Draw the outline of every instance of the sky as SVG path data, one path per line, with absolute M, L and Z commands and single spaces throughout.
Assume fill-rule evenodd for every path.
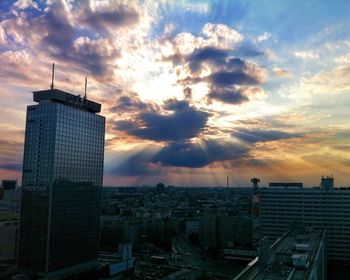
M 51 63 L 56 62 L 55 83 L 56 88 L 78 94 L 83 94 L 85 76 L 88 76 L 88 98 L 102 104 L 102 115 L 106 116 L 106 131 L 104 177 L 104 185 L 150 185 L 162 182 L 168 185 L 185 186 L 226 186 L 226 176 L 230 177 L 230 186 L 249 186 L 251 177 L 259 177 L 264 185 L 272 181 L 299 181 L 308 186 L 318 186 L 322 175 L 334 175 L 336 186 L 350 186 L 350 0 L 334 0 L 283 1 L 277 0 L 164 1 L 62 0 L 21 0 L 15 1 L 1 0 L 0 8 L 0 179 L 21 179 L 26 106 L 33 104 L 31 91 L 49 89 L 51 81 Z

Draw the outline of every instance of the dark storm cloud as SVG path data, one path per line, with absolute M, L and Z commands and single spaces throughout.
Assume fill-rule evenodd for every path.
M 72 63 L 86 70 L 94 76 L 98 76 L 111 75 L 112 71 L 112 66 L 111 61 L 121 56 L 120 51 L 113 47 L 113 42 L 110 40 L 91 40 L 87 38 L 81 38 L 76 41 L 68 48 L 64 50 L 62 48 L 61 52 L 55 54 L 54 57 L 61 60 Z
M 34 31 L 38 32 L 46 30 L 41 34 L 47 34 L 42 37 L 42 43 L 56 50 L 60 50 L 65 49 L 69 47 L 74 37 L 75 32 L 74 28 L 70 22 L 68 21 L 67 12 L 62 1 L 55 1 L 50 4 L 48 11 L 34 21 L 32 26 Z
M 302 137 L 302 135 L 297 133 L 288 133 L 283 131 L 273 130 L 250 129 L 239 129 L 232 133 L 232 136 L 241 140 L 248 143 L 264 142 L 273 141 L 292 138 L 301 137 Z
M 256 45 L 253 42 L 249 41 L 245 40 L 247 41 L 243 41 L 233 52 L 234 54 L 238 56 L 249 57 L 254 57 L 261 56 L 265 55 L 265 52 L 258 49 Z
M 112 10 L 93 11 L 89 5 L 85 5 L 85 8 L 81 19 L 82 23 L 87 24 L 90 28 L 95 29 L 99 31 L 108 31 L 109 29 L 129 25 L 133 25 L 139 21 L 139 15 L 136 11 L 129 7 L 124 5 L 120 5 Z
M 222 91 L 218 90 L 211 91 L 208 95 L 209 102 L 212 99 L 218 100 L 225 103 L 232 104 L 241 104 L 249 101 L 249 98 L 245 95 L 244 95 L 242 91 L 233 89 L 231 90 L 226 90 Z
M 244 157 L 248 152 L 248 148 L 244 146 L 227 142 L 221 143 L 211 140 L 205 140 L 199 145 L 198 143 L 174 142 L 163 148 L 152 160 L 155 163 L 161 164 L 165 166 L 187 167 L 192 168 L 198 168 L 206 166 L 214 162 L 238 159 Z
M 188 64 L 191 74 L 185 78 L 177 81 L 181 85 L 186 86 L 202 82 L 206 82 L 210 90 L 207 97 L 208 101 L 217 100 L 224 103 L 233 104 L 241 104 L 249 101 L 249 97 L 244 93 L 249 91 L 249 87 L 258 85 L 264 82 L 267 76 L 266 70 L 258 65 L 246 61 L 240 58 L 234 57 L 230 57 L 230 51 L 209 47 L 197 49 L 187 56 L 185 60 Z M 210 62 L 212 67 L 212 73 L 205 77 L 200 77 L 198 73 L 201 71 L 203 62 Z M 242 89 L 237 89 L 237 86 L 245 86 L 244 90 Z
M 122 4 L 113 6 L 110 10 L 92 10 L 89 1 L 76 1 L 78 3 L 68 4 L 61 0 L 47 2 L 47 7 L 33 17 L 29 17 L 24 12 L 17 15 L 4 23 L 4 27 L 9 38 L 17 41 L 25 47 L 36 51 L 33 54 L 41 52 L 52 58 L 58 62 L 62 61 L 74 68 L 88 72 L 99 79 L 112 79 L 115 60 L 121 56 L 121 48 L 115 41 L 109 32 L 113 32 L 119 27 L 128 27 L 134 23 L 138 22 L 139 16 L 136 10 L 127 6 Z
M 216 65 L 225 64 L 225 60 L 228 56 L 228 52 L 225 50 L 223 50 L 211 47 L 207 47 L 205 48 L 197 49 L 193 51 L 193 53 L 189 55 L 186 59 L 187 62 L 189 62 L 189 67 L 192 73 L 194 73 L 199 72 L 202 68 L 202 62 L 208 61 L 211 62 Z
M 259 83 L 259 82 L 258 78 L 252 75 L 247 74 L 243 72 L 233 71 L 220 71 L 212 74 L 208 77 L 208 79 L 212 85 L 220 87 L 223 87 L 235 85 L 255 85 Z
M 146 103 L 140 100 L 136 94 L 134 94 L 131 96 L 124 95 L 117 98 L 116 105 L 113 106 L 109 108 L 109 112 L 110 111 L 114 113 L 123 113 L 127 112 L 152 110 L 156 110 L 159 108 L 154 104 Z
M 191 61 L 190 62 L 194 61 L 198 62 L 207 61 L 213 61 L 219 63 L 225 63 L 225 60 L 228 55 L 228 51 L 212 47 L 206 47 L 204 48 L 196 49 L 187 57 L 187 61 Z
M 155 112 L 144 112 L 137 115 L 136 118 L 140 122 L 126 121 L 116 122 L 116 128 L 126 132 L 131 135 L 138 136 L 136 137 L 157 141 L 177 141 L 196 137 L 204 128 L 210 114 L 206 112 L 197 109 L 189 105 L 188 101 L 180 101 L 173 100 L 166 102 L 164 108 L 172 113 L 168 115 L 162 114 Z
M 216 162 L 220 162 L 235 161 L 239 162 L 248 156 L 249 150 L 248 146 L 227 142 L 220 142 L 213 140 L 204 140 L 199 143 L 190 143 L 185 141 L 173 142 L 164 147 L 157 153 L 152 152 L 150 149 L 141 151 L 138 153 L 131 156 L 117 165 L 107 170 L 107 173 L 112 175 L 129 176 L 141 176 L 152 175 L 161 173 L 162 167 L 174 167 L 199 168 L 207 166 Z

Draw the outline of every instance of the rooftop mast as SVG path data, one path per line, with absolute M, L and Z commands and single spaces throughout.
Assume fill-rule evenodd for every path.
M 85 100 L 87 97 L 87 77 L 85 77 L 85 85 L 84 98 Z
M 53 62 L 52 67 L 52 82 L 50 88 L 53 89 L 54 89 L 54 74 L 55 66 Z

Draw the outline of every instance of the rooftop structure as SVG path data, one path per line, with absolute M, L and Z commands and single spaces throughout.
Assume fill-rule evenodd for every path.
M 274 279 L 275 280 L 321 280 L 325 279 L 325 266 L 324 245 L 326 232 L 301 232 L 289 231 L 284 234 L 266 250 L 262 250 L 258 257 L 254 261 L 250 262 L 246 268 L 237 276 L 233 280 Z
M 303 188 L 303 183 L 297 182 L 271 182 L 273 183 L 269 183 L 269 187 L 284 188 Z

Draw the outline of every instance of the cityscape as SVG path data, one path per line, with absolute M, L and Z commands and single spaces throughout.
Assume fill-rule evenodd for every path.
M 0 221 L 0 280 L 81 280 L 125 279 L 130 280 L 350 280 L 350 110 L 350 17 L 350 2 L 343 0 L 296 1 L 190 0 L 135 1 L 113 0 L 12 0 L 0 2 Z

